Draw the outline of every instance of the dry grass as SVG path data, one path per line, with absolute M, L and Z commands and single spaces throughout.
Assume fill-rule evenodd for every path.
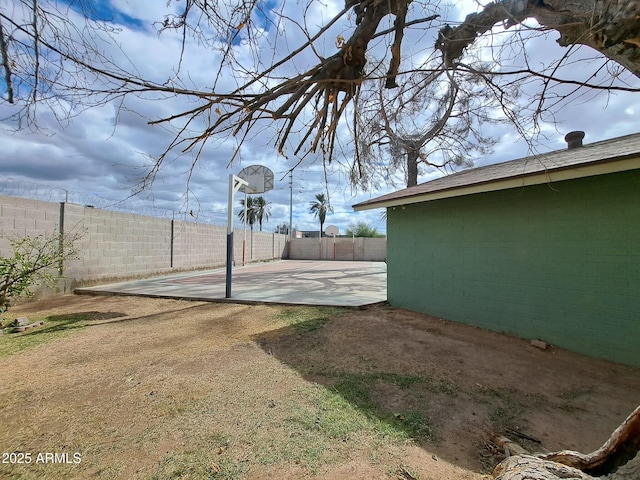
M 522 431 L 543 441 L 536 448 L 589 450 L 596 447 L 634 406 L 640 392 L 639 370 L 559 351 L 541 352 L 516 339 L 385 307 L 360 310 L 200 303 L 126 297 L 65 297 L 18 307 L 14 313 L 47 321 L 42 329 L 0 338 L 0 451 L 32 453 L 30 465 L 0 464 L 0 477 L 32 479 L 49 478 L 161 479 L 240 478 L 401 478 L 406 474 L 422 479 L 479 479 L 499 458 L 486 444 L 490 431 Z M 36 454 L 49 452 L 81 455 L 78 464 L 35 463 Z

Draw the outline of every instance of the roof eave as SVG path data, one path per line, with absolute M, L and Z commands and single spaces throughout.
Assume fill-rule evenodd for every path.
M 549 183 L 629 170 L 640 169 L 640 156 L 637 154 L 629 157 L 611 159 L 552 170 L 517 176 L 457 187 L 448 188 L 424 193 L 410 194 L 400 197 L 367 201 L 352 206 L 355 211 L 361 211 L 380 208 L 386 208 L 430 201 L 467 195 Z

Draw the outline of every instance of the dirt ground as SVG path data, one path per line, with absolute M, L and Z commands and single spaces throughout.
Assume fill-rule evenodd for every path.
M 463 479 L 482 479 L 503 456 L 489 441 L 492 432 L 504 434 L 531 451 L 577 450 L 585 453 L 597 449 L 640 402 L 640 369 L 591 358 L 554 348 L 541 350 L 522 340 L 386 306 L 345 309 L 318 322 L 318 312 L 298 307 L 204 303 L 130 297 L 65 296 L 15 307 L 10 314 L 31 318 L 58 318 L 79 313 L 89 318 L 85 325 L 49 342 L 0 359 L 0 452 L 31 453 L 31 464 L 0 463 L 0 478 L 190 478 Z M 38 453 L 69 453 L 64 462 L 34 463 Z M 287 318 L 308 315 L 295 329 Z

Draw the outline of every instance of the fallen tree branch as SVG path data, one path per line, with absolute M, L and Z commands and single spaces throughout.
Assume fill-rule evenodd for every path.
M 603 446 L 589 454 L 582 454 L 578 452 L 567 450 L 541 455 L 540 458 L 568 465 L 595 476 L 601 476 L 613 472 L 620 466 L 624 465 L 635 456 L 640 449 L 640 405 L 627 418 L 613 433 Z
M 496 480 L 594 480 L 594 478 L 574 468 L 558 463 L 541 459 L 537 457 L 528 455 L 518 455 L 509 457 L 500 463 L 494 470 L 493 475 Z
M 498 436 L 491 438 L 493 442 L 504 450 L 508 458 L 499 463 L 492 472 L 495 480 L 589 480 L 615 472 L 620 467 L 635 457 L 640 449 L 640 405 L 625 420 L 613 433 L 601 448 L 589 454 L 582 454 L 578 452 L 567 450 L 545 454 L 530 455 L 524 449 L 505 437 Z

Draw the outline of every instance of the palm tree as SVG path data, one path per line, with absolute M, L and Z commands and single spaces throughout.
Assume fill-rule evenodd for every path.
M 323 227 L 326 218 L 327 212 L 333 212 L 333 208 L 329 205 L 329 201 L 323 192 L 315 195 L 316 201 L 310 202 L 309 212 L 314 214 L 314 218 L 318 216 L 320 223 L 320 237 L 322 237 Z
M 260 195 L 259 197 L 254 198 L 253 203 L 257 221 L 259 222 L 260 231 L 262 231 L 263 221 L 267 221 L 270 216 L 270 202 Z
M 239 213 L 238 216 L 241 221 L 249 224 L 252 232 L 253 230 L 253 226 L 257 219 L 257 215 L 255 198 L 247 195 L 246 204 L 246 221 L 245 218 L 245 200 L 241 198 L 240 203 L 243 208 Z

